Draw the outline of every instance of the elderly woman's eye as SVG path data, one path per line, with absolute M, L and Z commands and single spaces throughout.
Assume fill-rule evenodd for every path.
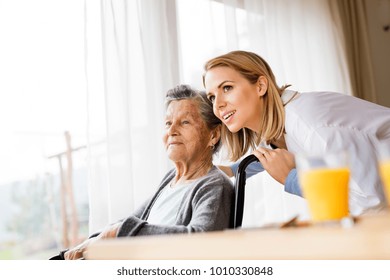
M 186 120 L 182 121 L 182 124 L 189 124 L 190 122 Z
M 213 103 L 215 100 L 215 96 L 211 95 L 210 95 L 206 98 L 210 99 L 208 100 Z
M 168 122 L 165 122 L 165 126 L 167 127 L 171 126 L 172 123 L 170 121 L 166 121 Z
M 232 86 L 228 85 L 224 86 L 223 87 L 223 91 L 226 92 L 232 89 Z

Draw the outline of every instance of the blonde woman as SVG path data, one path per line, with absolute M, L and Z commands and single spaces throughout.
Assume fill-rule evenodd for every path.
M 278 86 L 271 68 L 265 60 L 255 53 L 244 51 L 234 51 L 209 60 L 205 63 L 203 81 L 208 98 L 213 104 L 213 112 L 223 123 L 221 136 L 228 149 L 232 161 L 237 161 L 251 149 L 261 164 L 252 164 L 250 174 L 265 170 L 280 183 L 285 184 L 285 191 L 301 195 L 296 173 L 293 155 L 297 153 L 318 154 L 348 150 L 351 157 L 350 208 L 351 214 L 358 215 L 370 209 L 381 209 L 385 203 L 381 181 L 378 175 L 376 154 L 378 141 L 384 141 L 390 144 L 390 109 L 347 95 L 328 92 L 301 92 L 288 90 L 288 85 Z M 220 167 L 231 177 L 238 163 L 229 167 Z M 267 144 L 274 149 L 259 147 L 261 143 Z

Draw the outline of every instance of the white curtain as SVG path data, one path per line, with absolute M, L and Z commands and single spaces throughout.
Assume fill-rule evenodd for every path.
M 89 111 L 90 213 L 91 232 L 130 213 L 133 209 L 153 192 L 161 178 L 170 167 L 161 143 L 165 91 L 182 82 L 202 89 L 203 64 L 211 57 L 236 49 L 250 50 L 264 57 L 273 68 L 279 84 L 292 84 L 292 88 L 301 91 L 327 90 L 351 93 L 344 55 L 333 23 L 327 0 L 202 0 L 126 1 L 102 0 L 97 5 L 95 0 L 86 0 L 86 71 L 89 101 Z M 284 193 L 282 187 L 266 174 L 260 174 L 247 180 L 244 226 L 257 226 L 265 223 L 282 221 L 296 215 L 306 219 L 307 211 L 304 199 Z M 226 163 L 222 155 L 215 163 Z
M 182 0 L 178 0 L 178 13 L 181 25 L 180 29 L 181 62 L 184 81 L 198 87 L 202 87 L 201 75 L 204 62 L 211 57 L 233 50 L 240 49 L 252 51 L 263 57 L 271 66 L 279 84 L 292 84 L 291 88 L 300 91 L 334 91 L 351 94 L 345 56 L 339 36 L 332 19 L 327 0 L 207 0 L 194 2 Z M 282 186 L 271 178 L 268 174 L 264 173 L 255 176 L 247 181 L 245 211 L 243 226 L 258 226 L 263 224 L 283 221 L 298 214 L 301 219 L 309 218 L 306 203 L 302 198 L 285 193 Z M 202 15 L 201 20 L 192 19 L 196 24 L 183 21 L 192 14 Z M 221 156 L 219 162 L 226 163 Z
M 177 58 L 175 44 L 175 30 L 167 27 L 172 23 L 168 19 L 173 1 L 125 1 L 103 0 L 99 2 L 92 0 L 85 3 L 86 73 L 88 90 L 89 180 L 90 206 L 90 233 L 110 223 L 127 216 L 152 193 L 167 170 L 169 164 L 162 145 L 162 126 L 164 114 L 164 100 L 166 91 L 178 83 L 177 70 Z
M 292 84 L 291 88 L 300 91 L 334 91 L 352 94 L 349 81 L 345 58 L 338 33 L 335 32 L 328 2 L 323 0 L 298 0 L 290 1 L 282 0 L 270 1 L 244 0 L 244 9 L 248 11 L 247 16 L 248 48 L 264 57 L 272 67 L 279 84 Z M 283 192 L 283 187 L 266 174 L 262 174 L 247 185 L 249 193 L 247 197 L 253 199 L 247 206 L 246 213 L 254 213 L 254 216 L 246 215 L 246 225 L 254 225 L 279 221 L 283 221 L 298 214 L 301 219 L 309 218 L 306 203 L 303 199 Z

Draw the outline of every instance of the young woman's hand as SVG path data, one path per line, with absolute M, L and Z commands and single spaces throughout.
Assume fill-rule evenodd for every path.
M 295 168 L 295 159 L 293 154 L 288 151 L 284 149 L 277 149 L 273 150 L 262 147 L 257 148 L 253 153 L 259 160 L 265 169 L 275 180 L 284 185 L 287 177 L 290 171 Z

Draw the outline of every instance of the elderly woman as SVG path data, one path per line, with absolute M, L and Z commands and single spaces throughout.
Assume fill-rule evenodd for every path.
M 131 216 L 105 229 L 99 234 L 95 235 L 73 249 L 63 252 L 62 256 L 66 259 L 81 259 L 88 245 L 100 239 L 131 236 L 183 233 L 188 233 L 220 230 L 230 227 L 230 212 L 233 195 L 233 187 L 229 178 L 213 165 L 212 159 L 213 155 L 218 149 L 220 145 L 220 120 L 214 116 L 211 102 L 207 98 L 205 94 L 196 91 L 187 86 L 182 85 L 168 91 L 166 98 L 165 134 L 163 140 L 169 158 L 176 166 L 164 176 L 156 193 Z

